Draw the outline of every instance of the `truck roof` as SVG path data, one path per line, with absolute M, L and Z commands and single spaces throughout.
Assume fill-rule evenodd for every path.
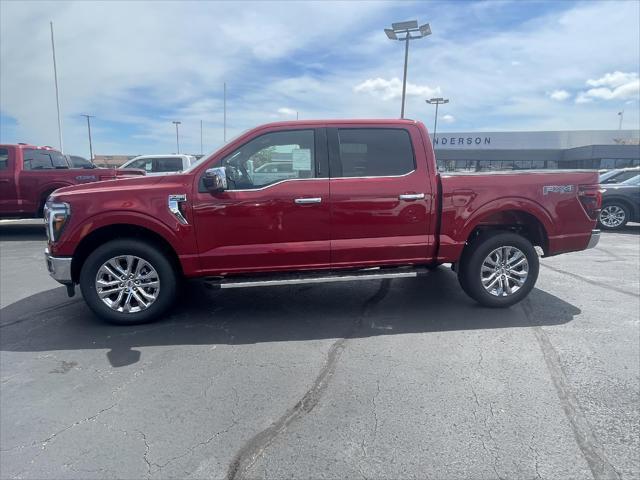
M 260 128 L 268 127 L 302 125 L 332 125 L 355 124 L 360 124 L 371 125 L 382 124 L 386 125 L 390 124 L 407 125 L 414 125 L 420 122 L 410 119 L 332 119 L 328 120 L 316 119 L 312 119 L 308 120 L 296 120 L 275 122 L 259 125 Z
M 20 149 L 38 149 L 54 151 L 59 152 L 58 150 L 52 147 L 48 146 L 39 146 L 23 143 L 19 143 L 17 144 L 0 144 L 0 147 L 14 147 Z

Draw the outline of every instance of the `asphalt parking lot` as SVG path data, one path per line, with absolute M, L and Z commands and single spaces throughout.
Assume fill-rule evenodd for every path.
M 597 249 L 543 260 L 538 285 L 526 301 L 505 311 L 480 308 L 463 294 L 451 269 L 441 268 L 420 279 L 216 291 L 190 283 L 173 313 L 160 323 L 136 327 L 115 327 L 96 321 L 80 297 L 68 298 L 64 288 L 48 277 L 42 257 L 45 239 L 40 221 L 0 222 L 0 477 L 5 478 L 306 478 L 420 479 L 495 478 L 636 479 L 640 474 L 640 225 L 632 225 L 618 233 L 605 233 Z

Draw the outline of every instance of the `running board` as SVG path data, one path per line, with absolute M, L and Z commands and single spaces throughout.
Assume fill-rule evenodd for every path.
M 254 277 L 242 276 L 223 278 L 210 278 L 204 280 L 210 286 L 224 289 L 302 284 L 306 284 L 368 280 L 390 279 L 403 278 L 414 278 L 425 274 L 429 271 L 426 268 L 370 269 L 357 271 L 341 272 L 323 272 L 276 275 Z

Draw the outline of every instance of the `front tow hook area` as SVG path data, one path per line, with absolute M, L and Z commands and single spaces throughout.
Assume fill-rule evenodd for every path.
M 70 298 L 75 296 L 75 284 L 65 284 L 67 290 L 67 294 Z

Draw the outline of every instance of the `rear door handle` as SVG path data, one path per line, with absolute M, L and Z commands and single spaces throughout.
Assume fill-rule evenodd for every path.
M 399 195 L 399 199 L 402 200 L 418 200 L 426 198 L 424 193 L 420 193 L 418 194 L 403 194 Z
M 313 197 L 311 198 L 295 198 L 294 202 L 299 205 L 314 204 L 321 203 L 322 199 L 323 198 L 317 197 Z

